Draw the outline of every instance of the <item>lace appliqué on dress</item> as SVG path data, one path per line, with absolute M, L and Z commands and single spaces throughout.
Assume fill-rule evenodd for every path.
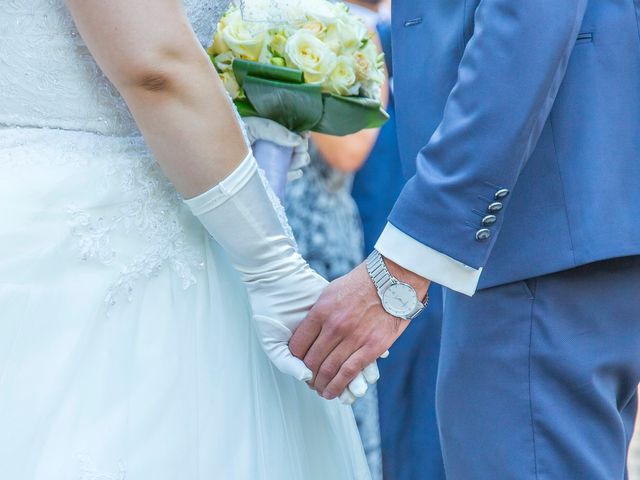
M 121 161 L 110 164 L 106 169 L 105 188 L 119 188 L 128 199 L 119 208 L 110 210 L 110 215 L 97 215 L 74 206 L 68 209 L 70 229 L 76 240 L 76 245 L 80 258 L 84 261 L 96 261 L 106 266 L 113 266 L 119 262 L 120 273 L 109 289 L 105 297 L 106 307 L 112 307 L 121 299 L 131 300 L 136 282 L 156 275 L 164 266 L 169 266 L 182 280 L 183 289 L 187 289 L 196 283 L 194 271 L 204 269 L 203 258 L 197 248 L 189 242 L 180 217 L 183 206 L 182 199 L 161 171 L 154 159 L 146 152 L 141 138 L 137 147 L 140 151 L 135 160 L 125 155 Z M 120 258 L 112 240 L 117 235 L 134 236 L 143 240 L 144 248 L 131 259 L 124 260 Z
M 72 216 L 69 222 L 73 233 L 77 240 L 77 244 L 82 260 L 96 259 L 101 263 L 105 265 L 111 264 L 116 255 L 115 251 L 110 247 L 110 239 L 109 234 L 114 228 L 117 222 L 106 222 L 103 216 L 95 219 L 88 213 L 74 207 L 69 207 L 69 214 Z

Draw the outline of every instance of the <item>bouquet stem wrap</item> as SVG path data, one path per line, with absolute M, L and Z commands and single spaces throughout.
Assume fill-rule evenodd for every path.
M 257 140 L 253 146 L 253 151 L 259 167 L 264 171 L 268 181 L 273 190 L 283 204 L 288 175 L 292 160 L 293 154 L 293 148 L 281 146 L 266 140 Z

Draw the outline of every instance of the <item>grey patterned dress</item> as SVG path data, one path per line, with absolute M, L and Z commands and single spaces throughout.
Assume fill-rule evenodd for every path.
M 363 261 L 364 251 L 362 225 L 357 207 L 351 196 L 352 175 L 340 172 L 329 166 L 315 147 L 310 145 L 311 164 L 304 169 L 304 177 L 288 184 L 285 204 L 288 217 L 301 253 L 315 270 L 329 280 L 333 280 L 348 273 Z M 354 411 L 371 471 L 373 480 L 382 480 L 382 465 L 377 395 L 376 388 L 371 388 L 366 396 L 354 404 Z

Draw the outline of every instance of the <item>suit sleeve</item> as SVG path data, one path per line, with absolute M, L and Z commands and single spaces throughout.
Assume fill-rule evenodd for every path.
M 585 13 L 587 0 L 482 0 L 476 11 L 474 34 L 468 43 L 459 66 L 458 79 L 447 100 L 441 122 L 429 142 L 420 152 L 417 159 L 417 173 L 405 186 L 389 218 L 390 225 L 416 242 L 472 270 L 480 271 L 485 265 L 501 229 L 504 212 L 508 207 L 509 195 L 538 140 L 560 86 Z M 408 269 L 427 277 L 429 266 L 407 259 L 397 241 L 398 247 L 386 248 L 386 256 Z M 395 242 L 385 241 L 386 230 L 381 239 L 388 246 Z

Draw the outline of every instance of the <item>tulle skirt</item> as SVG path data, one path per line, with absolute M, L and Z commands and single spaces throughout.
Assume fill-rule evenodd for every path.
M 140 138 L 120 138 L 57 130 L 0 128 L 0 466 L 3 478 L 15 480 L 223 480 L 350 480 L 370 478 L 351 409 L 321 399 L 304 385 L 275 371 L 260 348 L 251 325 L 250 308 L 242 285 L 221 250 L 194 219 L 159 171 Z

